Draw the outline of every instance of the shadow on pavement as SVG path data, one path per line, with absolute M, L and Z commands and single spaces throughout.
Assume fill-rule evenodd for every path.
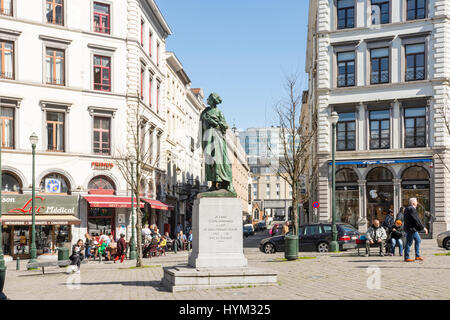
M 82 283 L 82 282 L 76 285 L 89 286 L 95 286 L 114 285 L 130 286 L 137 287 L 152 287 L 156 289 L 157 291 L 166 292 L 170 292 L 162 285 L 161 281 L 160 281 L 154 280 L 156 281 L 122 281 L 102 282 L 98 282 Z M 60 283 L 60 285 L 62 285 L 66 286 L 68 284 L 64 283 Z
M 401 267 L 397 266 L 377 266 L 378 268 L 383 269 L 383 268 L 388 269 L 418 269 L 437 270 L 450 270 L 450 268 L 444 268 L 428 267 L 422 266 L 424 267 L 416 266 L 418 267 L 410 266 Z M 356 266 L 356 268 L 366 268 L 369 266 Z

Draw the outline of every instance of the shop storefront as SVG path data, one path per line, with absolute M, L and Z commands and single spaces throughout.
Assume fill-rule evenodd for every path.
M 420 219 L 426 228 L 432 232 L 432 217 L 430 213 L 430 178 L 428 172 L 422 167 L 414 166 L 405 170 L 402 175 L 402 181 L 401 185 L 402 191 L 402 206 L 406 207 L 410 205 L 408 202 L 410 198 L 417 198 L 418 202 L 417 210 Z
M 36 246 L 38 255 L 55 253 L 58 247 L 65 247 L 70 248 L 72 241 L 72 225 L 79 225 L 81 221 L 78 218 L 78 196 L 73 196 L 38 194 L 35 198 L 35 206 Z M 31 241 L 32 219 L 31 195 L 21 195 L 7 194 L 2 196 L 2 234 L 4 241 L 4 249 L 6 254 L 23 259 L 29 258 Z
M 350 169 L 340 169 L 336 174 L 336 199 L 337 221 L 350 224 L 355 227 L 358 228 L 359 208 L 359 196 L 358 179 L 357 175 L 354 170 Z
M 432 159 L 426 158 L 409 158 L 408 159 L 364 160 L 336 161 L 336 208 L 338 221 L 345 222 L 357 227 L 360 232 L 365 232 L 375 218 L 383 222 L 391 209 L 396 216 L 401 206 L 409 207 L 409 199 L 413 197 L 418 199 L 418 211 L 420 219 L 432 234 L 433 213 L 431 211 L 434 206 L 433 199 L 431 172 L 433 165 Z
M 373 219 L 378 219 L 382 223 L 385 219 L 390 209 L 394 211 L 394 198 L 393 175 L 387 168 L 379 167 L 370 170 L 366 177 L 367 183 L 367 221 L 368 225 L 371 225 Z

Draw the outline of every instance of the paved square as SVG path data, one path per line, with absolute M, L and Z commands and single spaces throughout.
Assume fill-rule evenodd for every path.
M 42 275 L 40 270 L 25 271 L 25 261 L 21 261 L 21 271 L 15 271 L 15 262 L 9 262 L 4 292 L 11 299 L 99 299 L 103 300 L 120 299 L 133 299 L 156 300 L 161 299 L 192 300 L 219 300 L 223 299 L 238 300 L 253 299 L 257 300 L 298 299 L 450 299 L 450 256 L 435 256 L 435 253 L 445 253 L 446 251 L 437 247 L 435 240 L 423 240 L 422 247 L 423 262 L 404 263 L 402 257 L 356 256 L 354 251 L 336 254 L 300 253 L 301 256 L 316 258 L 290 262 L 282 261 L 283 253 L 266 255 L 253 248 L 245 248 L 245 254 L 251 266 L 278 271 L 279 285 L 267 287 L 244 287 L 171 293 L 167 291 L 159 284 L 163 274 L 162 267 L 187 263 L 187 252 L 169 253 L 165 256 L 145 260 L 145 265 L 150 266 L 143 269 L 133 269 L 134 263 L 128 260 L 122 264 L 109 262 L 91 262 L 82 265 L 81 274 L 66 275 L 65 269 L 51 268 L 46 269 L 46 274 Z M 380 289 L 368 289 L 368 277 L 375 276 L 380 273 Z

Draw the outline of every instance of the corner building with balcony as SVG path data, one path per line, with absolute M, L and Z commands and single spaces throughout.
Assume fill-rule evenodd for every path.
M 32 173 L 30 135 L 34 131 L 40 139 L 36 147 L 36 206 L 41 208 L 36 213 L 38 254 L 53 253 L 57 247 L 65 246 L 69 247 L 87 233 L 113 233 L 116 238 L 123 232 L 128 240 L 131 235 L 131 194 L 129 186 L 119 171 L 116 160 L 133 150 L 133 135 L 138 125 L 143 132 L 149 132 L 143 139 L 156 161 L 149 164 L 149 181 L 141 181 L 142 210 L 149 216 L 160 216 L 170 208 L 157 200 L 162 194 L 165 176 L 165 159 L 159 155 L 164 152 L 165 128 L 164 82 L 165 78 L 165 42 L 171 31 L 154 0 L 93 0 L 85 1 L 51 0 L 39 1 L 7 0 L 1 1 L 0 14 L 0 107 L 2 138 L 2 198 L 3 204 L 2 235 L 6 241 L 5 253 L 15 257 L 28 258 L 30 245 L 31 199 Z M 136 109 L 141 117 L 136 119 Z
M 401 206 L 407 206 L 410 197 L 418 198 L 418 210 L 421 220 L 433 236 L 450 229 L 450 199 L 447 194 L 450 186 L 449 156 L 450 140 L 444 117 L 449 118 L 450 42 L 450 1 L 443 0 L 311 0 L 310 4 L 306 71 L 309 75 L 307 106 L 312 121 L 317 121 L 317 153 L 315 157 L 315 186 L 313 196 L 321 204 L 314 221 L 331 221 L 331 142 L 332 128 L 329 117 L 334 110 L 340 115 L 336 128 L 336 200 L 337 220 L 350 223 L 362 232 L 366 231 L 374 217 L 383 222 L 390 209 L 397 215 Z

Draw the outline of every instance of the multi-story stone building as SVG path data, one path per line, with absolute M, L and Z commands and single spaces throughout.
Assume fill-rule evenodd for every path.
M 280 127 L 272 127 L 268 128 L 250 128 L 244 131 L 239 131 L 239 136 L 242 144 L 247 155 L 251 175 L 250 192 L 251 202 L 259 204 L 253 207 L 252 218 L 254 222 L 270 217 L 280 220 L 285 220 L 289 219 L 289 214 L 292 201 L 292 187 L 278 174 L 279 168 L 279 160 L 283 155 L 283 147 L 280 136 Z
M 450 140 L 444 117 L 448 113 L 450 68 L 449 63 L 450 1 L 444 0 L 310 0 L 306 71 L 309 75 L 309 92 L 308 103 L 309 113 L 317 123 L 317 154 L 315 159 L 317 168 L 317 186 L 315 198 L 320 204 L 316 221 L 329 221 L 331 217 L 331 127 L 329 117 L 334 110 L 340 115 L 337 125 L 336 199 L 338 219 L 354 225 L 363 232 L 374 217 L 383 221 L 390 208 L 396 215 L 401 206 L 406 206 L 410 197 L 417 197 L 419 204 L 418 209 L 420 217 L 433 236 L 450 228 L 450 200 L 446 195 L 450 181 L 450 173 L 448 169 Z
M 240 142 L 236 127 L 231 129 L 227 130 L 226 136 L 228 157 L 232 167 L 233 184 L 238 198 L 241 202 L 242 206 L 243 221 L 247 222 L 251 220 L 249 209 L 249 180 L 250 172 L 245 151 Z
M 166 67 L 167 71 L 166 82 L 166 115 L 167 123 L 166 150 L 167 176 L 165 188 L 166 192 L 165 202 L 171 205 L 175 208 L 171 222 L 172 231 L 179 222 L 184 226 L 188 225 L 192 215 L 193 201 L 196 195 L 206 183 L 204 180 L 200 128 L 200 114 L 205 109 L 203 89 L 191 88 L 191 81 L 179 60 L 173 52 L 166 52 Z
M 159 201 L 165 199 L 166 171 L 166 117 L 169 106 L 166 101 L 166 75 L 165 42 L 171 31 L 154 0 L 99 1 L 25 1 L 1 1 L 0 20 L 0 95 L 2 145 L 2 172 L 3 230 L 7 235 L 6 253 L 16 256 L 27 256 L 29 251 L 31 212 L 32 158 L 29 137 L 34 131 L 40 139 L 36 147 L 37 224 L 38 254 L 52 252 L 59 246 L 70 246 L 71 242 L 83 237 L 85 233 L 125 233 L 128 239 L 131 234 L 131 202 L 129 185 L 118 169 L 117 161 L 134 151 L 133 135 L 137 132 L 149 133 L 141 136 L 143 145 L 151 150 L 152 158 L 145 168 L 150 172 L 149 179 L 141 182 L 141 207 L 145 214 L 144 222 L 157 224 L 162 231 L 166 228 L 174 208 Z M 188 94 L 194 109 L 201 104 L 197 96 Z M 20 236 L 26 237 L 26 244 L 20 245 Z M 198 163 L 198 155 L 191 161 Z M 199 111 L 191 110 L 192 116 Z

